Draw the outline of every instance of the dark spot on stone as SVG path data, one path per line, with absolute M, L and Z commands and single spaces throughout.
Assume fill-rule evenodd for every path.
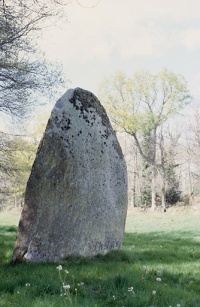
M 111 125 L 108 117 L 103 106 L 100 103 L 96 96 L 91 93 L 91 92 L 84 90 L 80 88 L 76 88 L 74 91 L 73 97 L 70 99 L 69 100 L 74 106 L 77 109 L 75 110 L 80 110 L 83 115 L 84 110 L 86 112 L 88 112 L 88 108 L 94 108 L 99 115 L 102 121 L 102 124 L 107 127 L 111 127 Z M 80 107 L 77 105 L 77 101 L 82 104 Z M 92 113 L 92 110 L 90 110 L 90 113 Z
M 123 155 L 122 150 L 118 142 L 117 141 L 113 141 L 112 145 L 115 149 L 118 155 L 122 160 L 124 156 Z
M 31 259 L 35 260 L 56 261 L 60 258 L 62 249 L 64 252 L 64 257 L 75 254 L 79 255 L 87 247 L 89 257 L 98 254 L 98 250 L 108 250 L 112 247 L 121 246 L 121 240 L 120 236 L 123 235 L 123 225 L 116 227 L 115 212 L 114 208 L 117 207 L 116 216 L 118 221 L 118 212 L 122 210 L 125 212 L 126 208 L 125 204 L 126 200 L 125 162 L 121 162 L 117 153 L 117 146 L 118 140 L 115 145 L 112 139 L 115 139 L 111 126 L 102 106 L 100 106 L 98 101 L 94 95 L 81 89 L 77 89 L 73 91 L 72 99 L 70 99 L 71 105 L 66 106 L 65 116 L 61 117 L 63 109 L 59 110 L 56 123 L 55 116 L 50 122 L 46 130 L 52 132 L 44 134 L 44 144 L 39 159 L 34 162 L 35 166 L 30 177 L 26 197 L 26 207 L 29 211 L 34 209 L 34 218 L 30 219 L 31 223 L 31 228 L 25 219 L 25 226 L 22 236 L 22 245 L 24 239 L 23 234 L 26 230 L 27 235 L 25 248 L 29 249 L 29 245 L 34 247 L 33 253 L 38 253 Z M 111 180 L 108 188 L 114 189 L 115 183 L 119 181 L 116 192 L 120 191 L 118 188 L 123 179 L 125 183 L 123 190 L 124 194 L 119 194 L 120 203 L 116 202 L 111 189 L 111 198 L 108 192 L 108 201 L 101 196 L 107 189 L 107 183 Z M 89 191 L 95 190 L 95 193 L 85 201 L 83 198 L 88 193 L 81 193 L 82 189 L 85 190 L 85 186 L 89 186 Z M 117 155 L 116 163 L 110 163 L 110 159 L 105 155 L 108 144 L 110 147 L 110 152 L 113 158 Z M 90 233 L 92 234 L 84 243 L 85 238 L 84 223 L 86 220 L 86 232 L 89 224 L 91 227 Z M 101 224 L 106 225 L 107 221 L 103 222 L 106 216 L 108 216 L 108 226 L 105 233 L 103 228 L 101 234 Z M 31 241 L 36 232 L 37 236 L 41 235 L 32 245 Z M 94 169 L 100 166 L 105 163 L 108 168 L 108 173 L 104 164 L 101 171 Z M 72 120 L 74 114 L 80 123 L 75 124 Z M 77 221 L 74 226 L 74 219 L 77 211 Z M 103 185 L 96 189 L 99 181 Z M 90 210 L 90 206 L 92 209 L 89 214 L 85 208 Z M 53 129 L 55 124 L 59 131 Z M 116 170 L 114 165 L 120 163 Z M 80 203 L 81 211 L 76 205 Z M 95 225 L 94 219 L 100 225 Z M 77 232 L 77 226 L 82 230 Z M 74 240 L 76 233 L 78 233 L 78 237 Z M 18 246 L 22 249 L 21 244 L 19 241 Z M 103 128 L 101 135 L 98 131 Z M 109 145 L 105 138 L 109 138 Z M 85 184 L 85 180 L 88 180 L 88 185 Z M 77 200 L 80 193 L 80 201 Z M 70 236 L 66 238 L 66 232 Z M 100 126 L 95 125 L 98 121 Z M 93 218 L 90 223 L 89 217 Z M 118 228 L 121 229 L 118 235 Z M 70 128 L 70 133 L 66 131 Z M 113 216 L 113 221 L 109 217 Z M 93 226 L 95 235 L 93 236 Z M 94 114 L 88 115 L 89 112 Z M 80 218 L 80 227 L 79 222 L 78 218 Z M 94 173 L 94 177 L 90 175 Z M 113 202 L 113 206 L 109 205 Z M 44 233 L 44 241 L 42 237 Z M 89 128 L 94 125 L 92 129 Z M 119 241 L 117 237 L 119 234 Z

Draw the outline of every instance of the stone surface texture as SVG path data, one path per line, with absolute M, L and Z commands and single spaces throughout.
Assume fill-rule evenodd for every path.
M 13 256 L 14 263 L 24 259 L 31 262 L 50 261 L 57 261 L 68 256 L 80 256 L 89 257 L 99 254 L 104 254 L 111 250 L 120 248 L 122 242 L 127 210 L 127 171 L 121 148 L 104 109 L 96 97 L 92 93 L 79 88 L 68 90 L 57 102 L 53 110 L 37 152 L 25 193 L 25 201 L 19 225 Z

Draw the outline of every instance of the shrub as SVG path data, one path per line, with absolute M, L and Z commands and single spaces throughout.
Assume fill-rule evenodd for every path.
M 166 192 L 166 202 L 171 205 L 173 205 L 177 203 L 179 201 L 180 201 L 181 196 L 181 192 L 174 187 L 169 188 Z

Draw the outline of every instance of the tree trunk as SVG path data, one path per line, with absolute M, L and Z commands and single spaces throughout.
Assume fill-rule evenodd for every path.
M 161 196 L 162 204 L 161 205 L 164 212 L 166 212 L 166 201 L 165 188 L 165 184 L 163 184 L 162 191 L 161 190 L 162 195 Z
M 154 211 L 155 211 L 156 207 L 156 166 L 154 165 L 152 165 L 152 171 L 151 186 L 151 197 L 152 195 L 151 210 Z
M 161 126 L 160 137 L 160 144 L 159 144 L 161 155 L 161 167 L 162 181 L 161 198 L 161 206 L 164 212 L 166 212 L 166 175 L 165 164 L 166 160 L 165 153 L 164 144 L 164 140 L 162 128 Z
M 194 185 L 193 178 L 190 167 L 190 163 L 188 164 L 189 180 L 189 205 L 193 205 L 194 203 Z
M 151 209 L 153 212 L 156 208 L 156 179 L 157 175 L 156 162 L 156 148 L 157 134 L 156 136 L 157 127 L 154 127 L 153 131 L 152 138 L 150 146 L 151 150 L 150 151 L 152 155 L 152 175 L 151 182 L 152 200 Z
M 137 182 L 136 178 L 138 174 L 137 173 L 137 165 L 138 161 L 137 156 L 137 147 L 135 147 L 135 151 L 134 160 L 135 164 L 134 162 L 134 168 L 133 172 L 134 170 L 133 177 L 133 190 L 132 188 L 133 194 L 133 207 L 137 206 L 136 205 L 136 182 Z
M 136 205 L 136 193 L 135 180 L 133 185 L 132 192 L 132 206 L 135 207 Z
M 166 212 L 166 174 L 165 170 L 164 165 L 162 165 L 163 169 L 162 178 L 163 176 L 162 180 L 162 184 L 161 197 L 161 201 L 162 201 L 161 205 L 164 212 Z

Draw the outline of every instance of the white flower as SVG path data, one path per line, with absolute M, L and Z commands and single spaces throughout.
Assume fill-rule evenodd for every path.
M 155 289 L 154 291 L 153 289 L 152 294 L 155 295 L 156 293 Z
M 66 289 L 70 289 L 70 285 L 69 284 L 67 285 L 63 285 L 63 288 Z
M 181 305 L 179 304 L 177 304 L 177 307 L 181 307 Z
M 55 268 L 59 270 L 59 271 L 62 270 L 62 265 L 60 265 L 57 267 Z
M 156 278 L 156 281 L 161 282 L 161 278 L 157 277 L 159 278 Z
M 128 290 L 130 292 L 134 291 L 133 290 L 133 287 L 129 287 Z
M 30 287 L 30 283 L 26 283 L 25 285 L 26 287 Z
M 85 283 L 82 282 L 78 283 L 78 286 L 83 286 L 84 284 Z
M 113 300 L 117 299 L 116 298 L 114 294 L 113 296 Z
M 65 273 L 68 274 L 70 272 L 67 270 L 65 270 Z

